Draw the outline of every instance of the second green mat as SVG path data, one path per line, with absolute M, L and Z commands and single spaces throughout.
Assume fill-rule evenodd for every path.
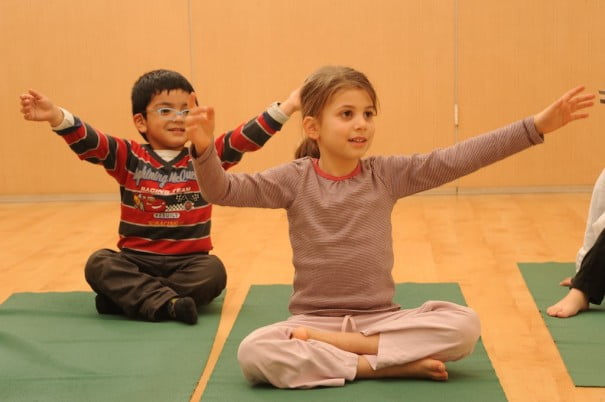
M 589 310 L 571 318 L 559 318 L 551 317 L 546 314 L 546 309 L 564 297 L 568 292 L 567 288 L 558 285 L 559 281 L 575 274 L 575 263 L 554 263 L 518 263 L 520 270 L 548 329 L 559 351 L 573 382 L 577 386 L 605 387 L 605 374 L 602 369 L 603 361 L 605 361 L 605 309 L 591 304 Z
M 247 383 L 240 370 L 237 360 L 237 349 L 242 339 L 255 329 L 287 318 L 289 314 L 287 310 L 288 301 L 291 291 L 291 285 L 253 285 L 250 290 L 202 396 L 201 401 L 261 401 L 265 402 L 278 401 L 365 401 L 436 401 L 465 402 L 473 400 L 490 401 L 507 401 L 481 341 L 477 345 L 472 355 L 460 361 L 447 363 L 449 378 L 448 382 L 436 382 L 425 380 L 370 380 L 350 382 L 343 387 L 296 390 L 283 390 L 268 386 L 252 386 Z M 466 304 L 458 285 L 454 283 L 403 283 L 396 286 L 395 300 L 407 309 L 418 306 L 427 300 L 443 300 Z
M 130 402 L 143 401 L 148 402 L 189 401 L 195 389 L 214 341 L 220 315 L 222 297 L 203 309 L 197 325 L 191 326 L 175 322 L 152 323 L 127 319 L 121 316 L 98 315 L 94 306 L 94 294 L 90 292 L 69 292 L 65 293 L 15 293 L 0 306 L 0 401 L 30 401 L 85 402 L 99 401 Z

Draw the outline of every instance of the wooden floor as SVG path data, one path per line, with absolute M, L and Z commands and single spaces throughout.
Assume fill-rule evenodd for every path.
M 483 341 L 509 401 L 517 402 L 526 401 L 605 401 L 605 388 L 575 388 L 516 266 L 517 262 L 573 261 L 582 239 L 590 196 L 589 192 L 574 194 L 438 196 L 413 196 L 398 202 L 393 215 L 395 260 L 394 277 L 396 281 L 439 282 L 459 281 L 468 304 L 481 315 Z M 118 202 L 62 202 L 54 203 L 0 204 L 0 303 L 14 292 L 90 290 L 83 277 L 83 265 L 91 252 L 102 247 L 115 247 L 118 216 Z M 281 210 L 261 210 L 214 207 L 213 232 L 216 253 L 226 264 L 229 274 L 222 319 L 210 359 L 192 399 L 198 402 L 250 285 L 259 283 L 290 283 L 293 274 L 285 213 Z M 562 278 L 552 277 L 552 287 Z

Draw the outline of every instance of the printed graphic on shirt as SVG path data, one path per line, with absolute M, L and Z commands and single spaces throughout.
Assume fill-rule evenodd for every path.
M 179 218 L 181 218 L 181 211 L 189 211 L 193 209 L 197 202 L 201 200 L 201 196 L 198 192 L 190 193 L 178 193 L 174 196 L 161 198 L 152 194 L 139 192 L 133 195 L 134 206 L 139 210 L 152 213 L 152 218 L 147 224 L 154 225 L 171 226 L 179 224 Z M 169 201 L 174 199 L 174 202 Z
M 192 193 L 186 194 L 180 193 L 173 197 L 177 203 L 168 204 L 165 199 L 146 193 L 135 193 L 133 196 L 135 207 L 143 211 L 150 212 L 164 212 L 187 211 L 191 210 L 195 205 L 195 203 L 201 199 L 201 195 L 198 193 Z M 166 214 L 166 218 L 178 218 L 180 214 Z M 158 218 L 160 215 L 155 214 L 154 217 Z

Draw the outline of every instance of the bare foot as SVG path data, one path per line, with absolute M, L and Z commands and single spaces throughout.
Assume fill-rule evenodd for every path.
M 365 358 L 360 357 L 358 365 L 357 378 L 405 378 L 428 379 L 436 381 L 447 381 L 448 375 L 445 364 L 438 360 L 430 358 L 426 358 L 402 365 L 382 368 L 383 369 L 373 370 Z
M 589 309 L 589 304 L 588 299 L 584 293 L 578 289 L 572 288 L 565 297 L 555 304 L 547 309 L 547 314 L 554 317 L 565 318 L 571 317 L 577 315 L 578 313 Z
M 564 278 L 559 284 L 561 286 L 570 287 L 572 283 L 571 284 L 572 278 L 573 277 L 566 277 L 568 278 Z
M 411 378 L 424 378 L 439 381 L 445 381 L 448 379 L 448 375 L 445 364 L 437 359 L 425 358 L 402 366 L 402 371 Z
M 309 339 L 309 335 L 307 329 L 303 327 L 299 327 L 295 329 L 294 329 L 291 334 L 291 338 L 299 339 L 305 341 Z

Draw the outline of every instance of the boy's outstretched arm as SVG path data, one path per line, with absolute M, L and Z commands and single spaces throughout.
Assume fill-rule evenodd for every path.
M 534 123 L 536 128 L 540 133 L 545 134 L 551 132 L 560 128 L 572 121 L 589 117 L 588 113 L 577 113 L 580 111 L 589 107 L 593 106 L 594 102 L 595 94 L 580 94 L 586 88 L 582 85 L 570 90 L 545 109 L 534 116 Z
M 128 166 L 125 162 L 128 157 L 131 147 L 130 142 L 122 139 L 105 134 L 84 122 L 75 116 L 69 111 L 54 104 L 47 96 L 31 89 L 20 96 L 21 112 L 25 120 L 32 121 L 47 121 L 54 132 L 60 136 L 80 159 L 96 165 L 102 165 L 108 174 L 116 179 L 120 184 L 124 184 L 129 174 Z
M 52 127 L 58 126 L 62 122 L 64 117 L 61 109 L 57 106 L 46 96 L 34 90 L 30 89 L 27 93 L 20 95 L 21 112 L 23 115 L 24 119 L 32 121 L 48 121 Z
M 300 89 L 298 88 L 290 93 L 286 101 L 274 103 L 258 115 L 219 136 L 218 134 L 215 139 L 215 145 L 219 158 L 224 169 L 228 169 L 240 162 L 245 153 L 257 151 L 265 145 L 283 126 L 293 113 L 300 110 Z

